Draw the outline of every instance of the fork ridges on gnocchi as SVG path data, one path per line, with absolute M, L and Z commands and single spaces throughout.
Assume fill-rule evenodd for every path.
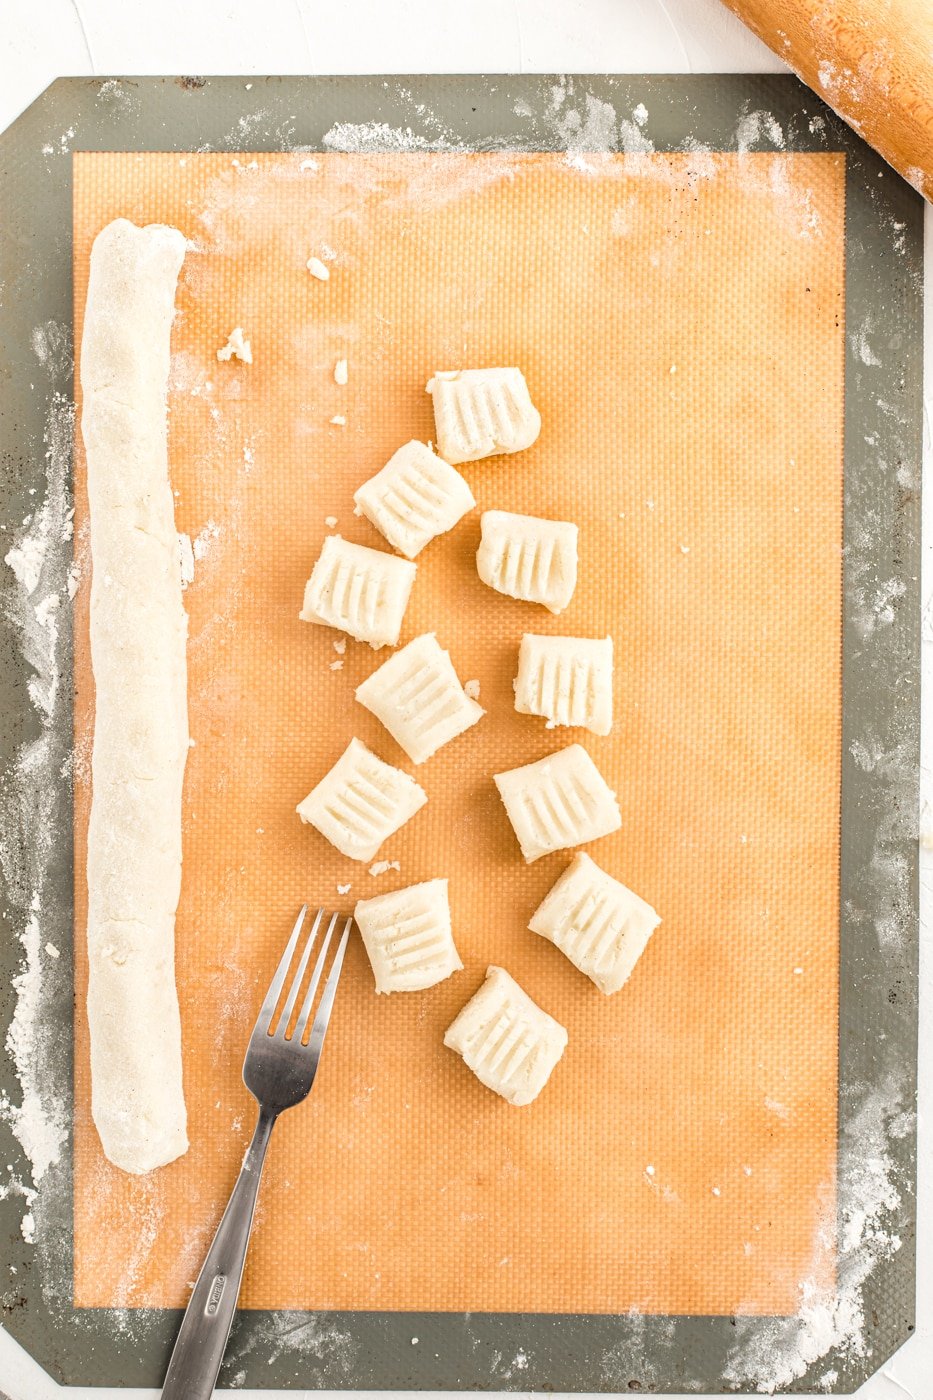
M 538 1096 L 567 1045 L 567 1031 L 538 1006 L 504 969 L 490 965 L 484 983 L 446 1031 L 444 1044 L 461 1054 L 466 1064 L 483 1084 L 514 1105 L 527 1105 Z
M 437 642 L 435 634 L 429 633 L 416 638 L 392 656 L 357 688 L 356 698 L 382 722 L 415 764 L 420 764 L 437 752 L 442 746 L 475 724 L 485 713 L 484 709 L 465 693 L 448 654 Z
M 495 775 L 494 779 L 526 861 L 530 863 L 551 852 L 579 845 L 610 833 L 621 827 L 621 816 L 614 792 L 609 788 L 589 754 L 580 745 L 574 744 L 536 762 Z
M 452 529 L 476 504 L 467 482 L 455 469 L 421 442 L 413 440 L 397 450 L 384 467 L 354 493 L 357 510 L 368 519 L 394 547 L 411 559 L 415 557 L 433 538 Z
M 499 511 L 486 511 L 481 517 L 481 541 L 477 556 L 477 568 L 480 579 L 489 587 L 514 599 L 538 603 L 558 614 L 567 607 L 576 588 L 578 527 L 570 522 L 557 521 Z
M 613 649 L 611 638 L 593 639 L 563 636 L 547 636 L 525 633 L 520 647 L 518 675 L 514 683 L 516 710 L 521 713 L 542 716 L 548 720 L 548 727 L 563 726 L 585 728 L 598 735 L 609 734 L 612 723 L 612 683 Z
M 366 862 L 372 860 L 381 845 L 427 802 L 427 794 L 409 775 L 378 758 L 355 737 L 338 761 L 296 809 L 303 823 L 312 825 L 343 854 L 349 858 Z
M 529 929 L 554 943 L 580 971 L 587 976 L 607 995 L 616 992 L 625 984 L 661 918 L 649 904 L 598 866 L 585 852 L 579 852 L 551 889 L 530 920 Z
M 377 993 L 424 990 L 444 980 L 463 966 L 454 943 L 446 879 L 434 879 L 356 903 L 355 916 L 373 970 Z
M 396 646 L 417 569 L 417 565 L 386 552 L 351 543 L 337 534 L 326 538 L 305 590 L 303 606 L 299 614 L 300 620 L 334 627 L 377 649 L 387 645 Z
M 433 403 L 438 450 L 447 462 L 456 464 L 504 453 L 514 453 L 530 447 L 538 437 L 541 425 L 540 415 L 533 405 L 524 375 L 517 367 L 452 371 L 437 371 L 427 385 Z

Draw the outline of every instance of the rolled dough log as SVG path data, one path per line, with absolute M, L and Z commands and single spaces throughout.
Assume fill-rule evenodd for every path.
M 179 547 L 168 475 L 166 399 L 175 290 L 187 240 L 178 230 L 158 224 L 140 228 L 121 218 L 104 227 L 93 244 L 80 363 L 93 571 L 90 606 L 90 638 L 96 697 L 87 870 L 92 1112 L 106 1156 L 125 1171 L 140 1174 L 176 1159 L 188 1149 L 182 1078 L 180 1019 L 174 971 L 174 930 L 181 875 L 181 794 L 188 747 L 186 651 L 187 617 L 182 605 Z

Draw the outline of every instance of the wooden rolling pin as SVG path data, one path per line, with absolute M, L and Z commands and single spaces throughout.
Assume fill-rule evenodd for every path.
M 724 0 L 727 5 L 828 104 L 919 191 L 933 202 L 933 0 Z

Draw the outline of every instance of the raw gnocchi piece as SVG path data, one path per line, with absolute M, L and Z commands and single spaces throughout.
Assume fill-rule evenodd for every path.
M 524 375 L 517 367 L 450 371 L 437 371 L 426 386 L 433 402 L 438 448 L 443 459 L 455 464 L 504 453 L 514 453 L 530 447 L 538 437 L 541 425 L 540 415 L 532 403 Z
M 357 902 L 354 914 L 374 973 L 377 993 L 424 990 L 444 980 L 463 967 L 452 936 L 447 879 L 435 879 Z
M 433 632 L 416 638 L 392 656 L 356 689 L 356 698 L 381 721 L 415 764 L 421 764 L 445 744 L 476 723 L 485 713 L 482 707 L 466 695 L 447 652 L 440 647 Z
M 613 667 L 612 638 L 592 639 L 564 636 L 549 636 L 525 633 L 520 646 L 518 674 L 514 684 L 516 710 L 521 713 L 544 716 L 550 729 L 556 726 L 581 727 L 599 735 L 608 735 L 612 724 Z
M 383 842 L 402 827 L 428 800 L 425 792 L 409 775 L 378 758 L 358 739 L 354 738 L 338 761 L 296 809 L 303 823 L 312 825 L 345 856 L 363 862 L 371 861 Z
M 503 968 L 490 966 L 484 983 L 449 1027 L 444 1038 L 445 1045 L 461 1054 L 466 1064 L 483 1084 L 514 1105 L 527 1105 L 538 1096 L 563 1053 L 568 1039 L 566 1030 L 538 1006 Z
M 621 826 L 621 816 L 614 792 L 608 786 L 588 753 L 579 744 L 573 744 L 536 762 L 495 775 L 494 779 L 526 861 L 530 863 L 551 852 L 579 845 L 615 831 Z
M 497 591 L 513 598 L 542 604 L 555 614 L 567 607 L 573 594 L 577 576 L 577 545 L 578 529 L 575 524 L 493 510 L 484 512 L 481 518 L 481 541 L 477 556 L 477 569 L 481 581 Z
M 529 929 L 554 943 L 580 971 L 587 976 L 607 995 L 617 992 L 627 980 L 661 918 L 649 904 L 603 870 L 585 853 L 579 852 L 551 889 L 530 920 Z
M 303 605 L 299 615 L 301 620 L 337 628 L 376 649 L 397 644 L 417 566 L 388 553 L 351 543 L 336 534 L 326 538 L 305 590 Z
M 355 492 L 354 499 L 358 512 L 365 516 L 394 547 L 412 560 L 433 537 L 451 530 L 476 503 L 468 485 L 458 472 L 421 442 L 414 439 L 396 451 L 385 466 Z

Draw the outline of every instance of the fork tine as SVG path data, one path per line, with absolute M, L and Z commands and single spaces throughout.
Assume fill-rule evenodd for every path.
M 315 1059 L 320 1056 L 334 1001 L 346 950 L 353 924 L 353 919 L 351 915 L 347 920 L 344 929 L 313 1025 L 308 1047 Z
M 307 911 L 308 906 L 304 904 L 301 908 L 289 940 L 263 1001 L 254 1028 L 254 1033 L 261 1031 L 268 1031 L 277 1002 L 282 990 Z
M 295 1042 L 300 1044 L 304 1034 L 321 977 L 332 936 L 339 915 L 335 912 L 331 917 L 318 957 L 305 998 L 300 1011 L 293 1038 Z
M 324 913 L 324 909 L 319 909 L 306 939 L 283 1007 L 274 1032 L 275 1038 L 284 1039 L 298 996 L 311 953 Z

